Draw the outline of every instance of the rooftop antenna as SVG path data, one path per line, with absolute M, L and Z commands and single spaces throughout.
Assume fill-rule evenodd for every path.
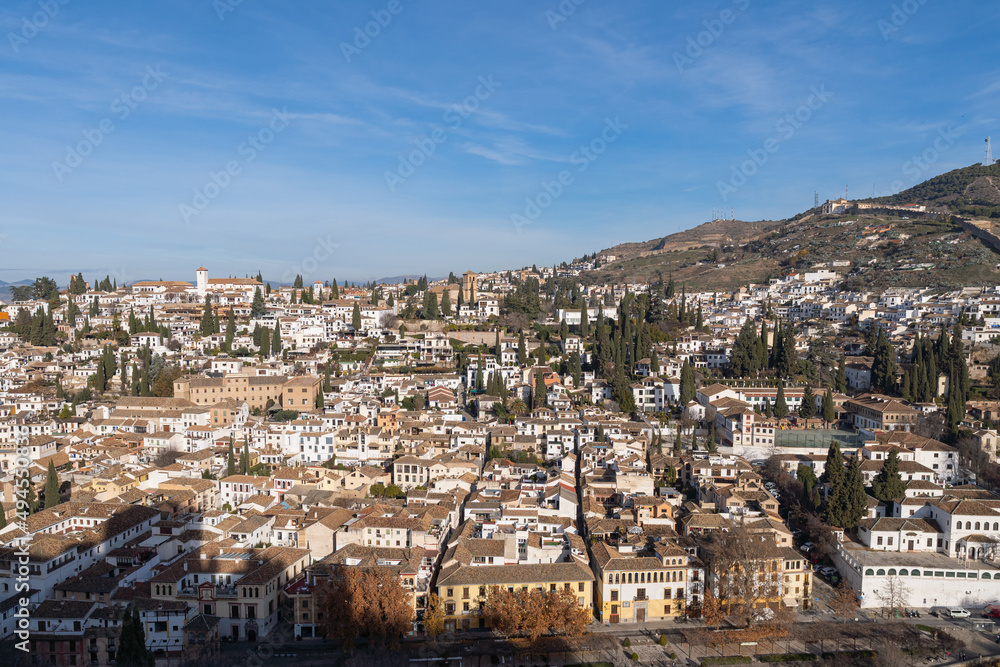
M 986 144 L 984 166 L 992 166 L 994 163 L 991 147 L 991 138 L 987 137 L 985 141 Z

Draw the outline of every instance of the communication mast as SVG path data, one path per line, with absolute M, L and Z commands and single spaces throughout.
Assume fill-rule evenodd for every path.
M 991 138 L 987 137 L 985 141 L 986 145 L 985 152 L 984 166 L 991 166 L 995 163 L 992 155 L 991 144 Z
M 814 191 L 814 208 L 818 208 L 819 206 L 819 198 L 818 191 Z

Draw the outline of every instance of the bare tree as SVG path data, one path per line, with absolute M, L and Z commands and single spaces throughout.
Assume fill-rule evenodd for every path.
M 854 591 L 846 582 L 842 580 L 836 591 L 835 596 L 830 605 L 836 617 L 846 622 L 854 618 L 859 606 L 859 601 Z
M 730 530 L 713 535 L 711 541 L 706 542 L 705 549 L 709 566 L 709 584 L 730 619 L 740 625 L 749 626 L 767 618 L 759 610 L 769 601 L 780 600 L 781 570 L 779 566 L 781 558 L 773 541 L 766 535 L 752 532 L 742 525 L 737 525 Z
M 889 575 L 875 592 L 877 597 L 888 614 L 890 619 L 894 618 L 896 610 L 905 607 L 909 599 L 911 591 L 910 587 L 901 579 L 896 575 Z

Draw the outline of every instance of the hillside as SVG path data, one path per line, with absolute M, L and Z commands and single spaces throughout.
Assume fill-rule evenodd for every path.
M 621 280 L 652 282 L 673 272 L 675 281 L 688 283 L 691 289 L 729 291 L 751 282 L 764 282 L 769 278 L 823 264 L 840 263 L 832 268 L 845 277 L 845 288 L 883 289 L 894 286 L 924 286 L 942 288 L 1000 284 L 999 255 L 993 248 L 960 228 L 954 215 L 1000 219 L 1000 164 L 989 167 L 978 165 L 940 175 L 896 195 L 874 200 L 886 204 L 924 204 L 929 208 L 927 214 L 863 210 L 841 215 L 824 215 L 816 208 L 784 221 L 719 221 L 706 223 L 692 229 L 641 243 L 621 244 L 598 253 L 603 256 L 614 255 L 617 259 L 583 276 L 588 283 Z

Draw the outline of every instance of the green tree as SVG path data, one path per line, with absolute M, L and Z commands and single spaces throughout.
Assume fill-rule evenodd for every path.
M 59 479 L 52 458 L 50 458 L 48 464 L 47 476 L 44 489 L 45 499 L 44 509 L 48 509 L 60 504 L 59 483 Z
M 331 287 L 331 300 L 340 300 L 340 293 L 337 281 L 336 279 L 333 279 Z
M 835 384 L 836 391 L 839 393 L 845 393 L 847 390 L 846 363 L 846 357 L 842 354 L 839 360 L 836 377 Z
M 276 322 L 276 323 L 270 345 L 271 354 L 277 355 L 281 353 L 283 344 L 282 343 L 280 328 L 280 322 Z
M 585 299 L 583 299 L 581 306 L 581 318 L 580 331 L 581 337 L 586 338 L 589 334 L 589 320 L 588 307 Z
M 832 525 L 843 527 L 844 520 L 847 504 L 846 474 L 843 457 L 838 441 L 834 440 L 829 447 L 823 475 L 829 489 L 828 494 L 826 512 L 826 521 Z
M 362 324 L 360 305 L 358 302 L 355 302 L 353 307 L 352 316 L 352 327 L 355 332 L 359 332 L 361 330 Z
M 235 308 L 231 307 L 230 306 L 228 314 L 224 345 L 224 348 L 227 353 L 231 353 L 236 330 L 235 313 Z
M 543 373 L 536 367 L 534 373 L 535 379 L 533 395 L 533 408 L 545 407 L 546 403 L 546 395 L 547 391 Z
M 244 475 L 249 474 L 250 466 L 250 458 L 248 438 L 245 438 L 242 452 L 240 458 L 240 473 Z
M 518 346 L 518 364 L 522 366 L 526 365 L 527 361 L 527 356 L 526 343 L 523 330 L 519 333 Z
M 815 396 L 811 385 L 807 384 L 804 390 L 801 404 L 800 404 L 798 412 L 800 417 L 807 419 L 812 418 L 816 413 Z
M 842 517 L 843 527 L 847 529 L 853 529 L 857 527 L 861 520 L 868 515 L 868 497 L 865 491 L 864 478 L 861 469 L 860 456 L 854 456 L 848 466 L 846 478 L 846 499 Z
M 689 360 L 685 359 L 681 372 L 680 395 L 680 402 L 683 407 L 695 398 L 696 394 L 695 382 L 693 369 L 690 364 Z
M 788 414 L 789 410 L 786 401 L 784 391 L 784 382 L 779 380 L 775 402 L 773 408 L 773 416 L 779 420 L 784 419 Z
M 254 319 L 260 318 L 266 311 L 266 306 L 263 294 L 260 287 L 261 286 L 256 287 L 251 307 L 251 317 Z
M 237 472 L 234 449 L 232 436 L 231 438 L 230 436 L 228 449 L 227 468 L 227 476 L 235 475 Z
M 446 289 L 443 292 L 440 306 L 441 314 L 446 317 L 450 317 L 452 314 L 452 308 L 450 296 L 450 290 Z
M 153 655 L 146 645 L 146 639 L 142 621 L 138 610 L 130 605 L 126 610 L 124 615 L 121 635 L 118 644 L 118 650 L 116 654 L 116 664 L 120 667 L 153 667 L 154 663 Z
M 906 485 L 902 480 L 899 471 L 899 458 L 894 448 L 889 453 L 883 464 L 882 468 L 872 481 L 872 492 L 874 497 L 884 502 L 890 501 L 904 496 Z
M 826 388 L 824 394 L 822 401 L 822 416 L 823 420 L 828 426 L 836 420 L 835 406 L 833 398 L 833 390 L 829 388 Z
M 215 333 L 216 328 L 214 312 L 210 300 L 210 296 L 206 295 L 204 305 L 203 312 L 200 324 L 200 331 L 203 336 L 209 336 Z

